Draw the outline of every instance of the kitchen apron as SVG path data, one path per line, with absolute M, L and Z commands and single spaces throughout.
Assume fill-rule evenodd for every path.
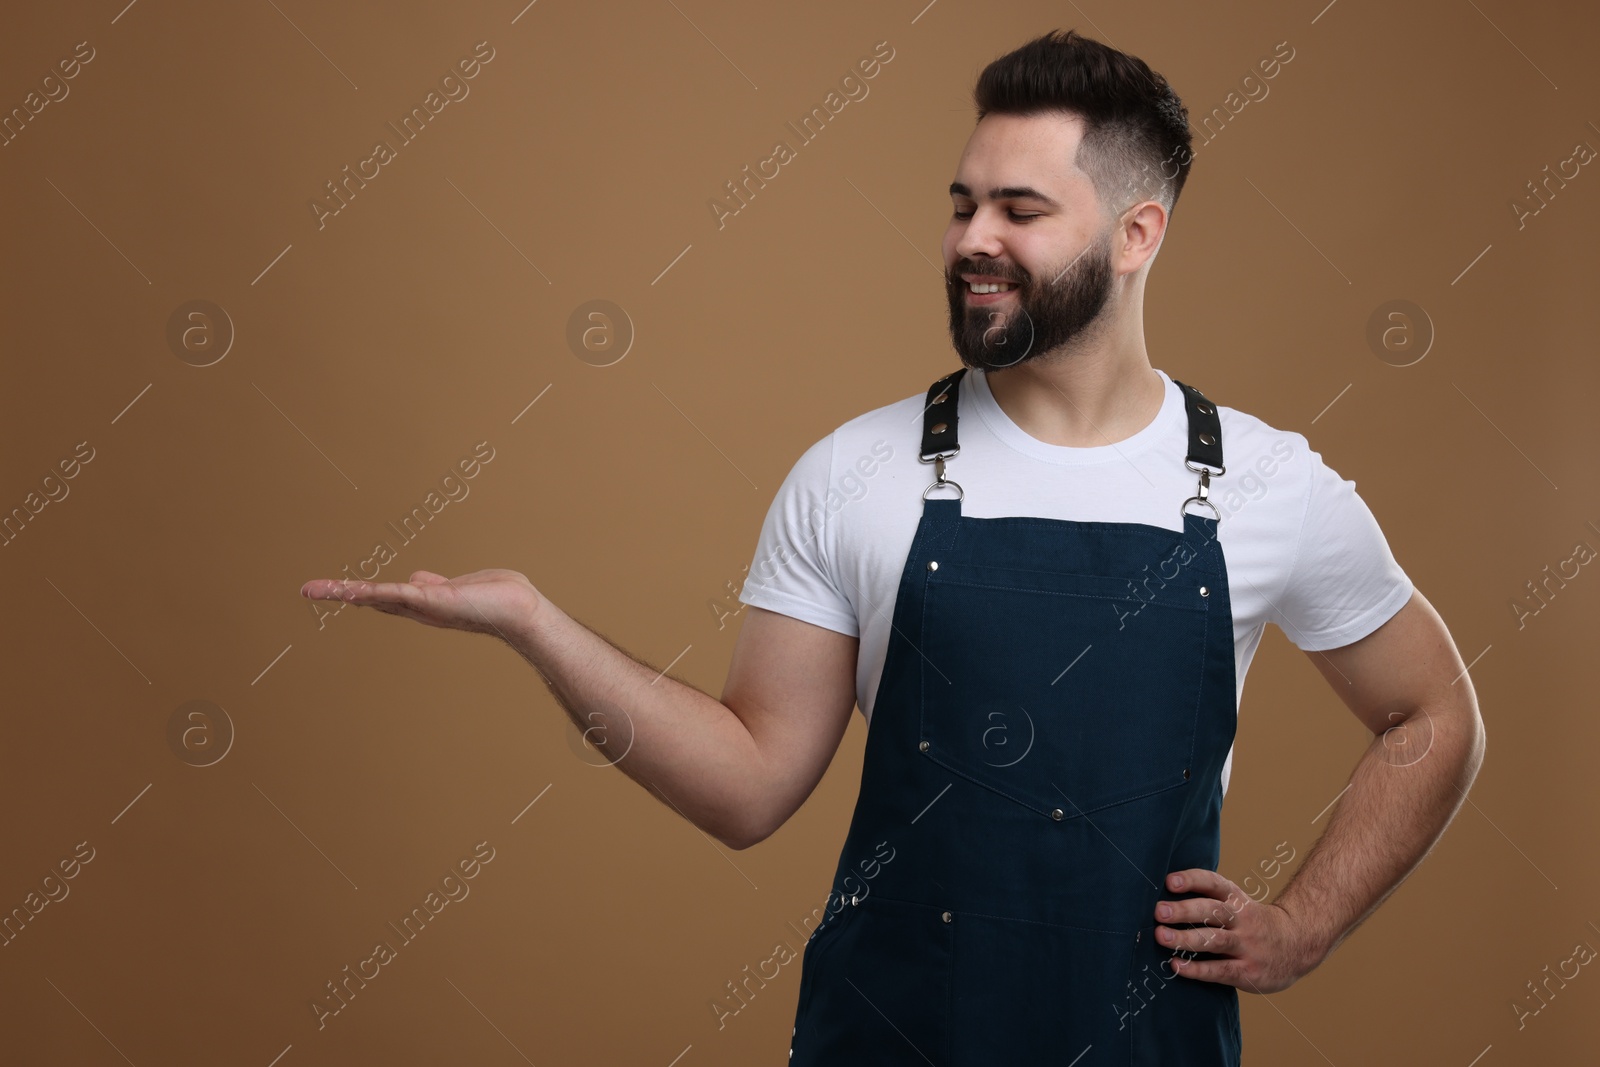
M 963 487 L 945 477 L 945 460 L 958 455 L 956 405 L 963 368 L 933 383 L 925 410 L 922 458 L 937 465 L 898 588 L 886 658 L 868 733 L 859 795 L 822 921 L 806 941 L 789 1063 L 794 1067 L 870 1064 L 963 1067 L 1236 1065 L 1242 1050 L 1235 988 L 1172 975 L 1154 935 L 1156 901 L 1186 897 L 1163 888 L 1169 871 L 1217 867 L 1220 847 L 1221 773 L 1237 725 L 1234 644 L 1227 577 L 1208 480 L 1224 471 L 1217 410 L 1199 391 L 1180 382 L 1190 429 L 1186 465 L 1199 476 L 1196 495 L 1173 503 L 1182 531 L 1140 523 L 962 515 Z

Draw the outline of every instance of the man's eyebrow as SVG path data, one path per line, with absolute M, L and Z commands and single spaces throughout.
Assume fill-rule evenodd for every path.
M 1062 206 L 1051 198 L 1031 187 L 1022 186 L 992 188 L 989 192 L 990 199 L 1034 199 L 1055 208 Z M 964 183 L 952 182 L 949 188 L 951 194 L 972 198 L 971 190 Z

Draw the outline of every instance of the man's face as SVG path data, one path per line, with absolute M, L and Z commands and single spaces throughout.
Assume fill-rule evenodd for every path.
M 1092 182 L 1072 164 L 1083 124 L 1077 116 L 1048 114 L 1031 116 L 988 115 L 978 124 L 963 153 L 951 191 L 954 213 L 942 243 L 952 342 L 965 365 L 992 371 L 1013 366 L 1056 350 L 1098 321 L 1106 311 L 1116 277 L 1112 254 L 1113 226 L 1106 224 Z M 971 281 L 1011 283 L 1015 288 L 994 293 L 973 293 Z

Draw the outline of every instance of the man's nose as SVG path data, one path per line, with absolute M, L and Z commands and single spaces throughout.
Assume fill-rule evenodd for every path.
M 955 247 L 958 255 L 966 257 L 982 257 L 997 258 L 1001 247 L 999 238 L 998 225 L 994 222 L 992 213 L 978 209 L 966 225 Z

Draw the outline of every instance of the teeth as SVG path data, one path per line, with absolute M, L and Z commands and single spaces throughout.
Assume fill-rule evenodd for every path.
M 1012 283 L 969 283 L 969 288 L 971 292 L 980 294 L 985 293 L 991 293 L 1008 291 L 1017 287 Z

